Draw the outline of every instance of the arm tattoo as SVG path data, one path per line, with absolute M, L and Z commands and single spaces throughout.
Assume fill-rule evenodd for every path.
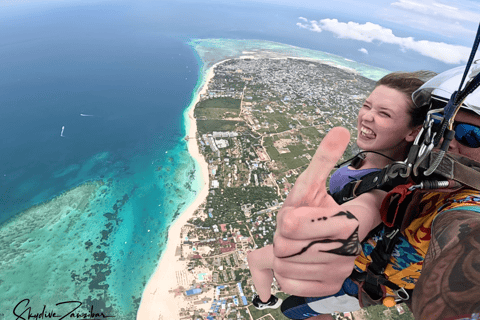
M 448 212 L 437 218 L 432 229 L 432 239 L 425 260 L 421 276 L 415 288 L 413 300 L 413 309 L 416 319 L 443 319 L 448 317 L 471 313 L 480 312 L 480 214 L 475 212 L 465 210 Z

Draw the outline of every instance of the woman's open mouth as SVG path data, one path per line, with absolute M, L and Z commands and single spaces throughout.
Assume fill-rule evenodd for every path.
M 376 136 L 376 134 L 370 129 L 363 126 L 360 129 L 360 135 L 363 137 L 370 139 L 374 139 Z

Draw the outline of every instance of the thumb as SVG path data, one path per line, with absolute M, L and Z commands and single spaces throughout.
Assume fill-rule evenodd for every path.
M 306 170 L 307 176 L 313 178 L 318 181 L 326 181 L 331 171 L 335 165 L 342 156 L 350 140 L 350 133 L 346 128 L 340 127 L 336 127 L 331 129 L 322 141 L 311 161 L 311 162 Z
M 285 206 L 299 207 L 300 206 L 316 206 L 321 202 L 325 202 L 326 190 L 326 181 L 333 167 L 341 157 L 348 144 L 350 137 L 349 131 L 341 127 L 337 127 L 330 130 L 321 143 L 307 168 L 299 177 L 295 183 L 294 187 L 287 197 L 284 203 Z

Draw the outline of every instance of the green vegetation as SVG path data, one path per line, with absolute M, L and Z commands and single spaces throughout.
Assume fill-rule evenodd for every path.
M 266 117 L 266 119 L 269 123 L 270 124 L 268 128 L 262 128 L 257 131 L 260 133 L 276 133 L 286 131 L 291 129 L 292 121 L 289 117 L 289 116 L 285 114 L 275 113 L 265 113 Z
M 208 133 L 214 131 L 234 131 L 238 121 L 234 121 L 224 120 L 233 117 L 238 117 L 240 110 L 240 100 L 226 97 L 221 98 L 217 98 L 207 99 L 200 102 L 195 106 L 194 114 L 197 119 L 198 130 L 200 134 Z
M 212 133 L 214 131 L 235 131 L 235 129 L 240 122 L 236 121 L 224 120 L 197 120 L 197 130 L 200 135 L 208 133 Z
M 221 97 L 219 98 L 212 98 L 201 101 L 195 106 L 195 112 L 197 112 L 203 109 L 211 108 L 230 109 L 240 109 L 240 100 L 232 98 L 226 97 Z
M 253 205 L 256 211 L 258 211 L 266 208 L 265 203 L 278 199 L 275 189 L 268 187 L 244 187 L 240 188 L 226 188 L 220 196 L 218 196 L 211 194 L 207 197 L 207 207 L 210 208 L 213 218 L 208 217 L 201 225 L 204 227 L 209 227 L 215 224 L 224 223 L 232 221 L 245 221 L 245 216 L 242 210 L 242 205 Z
M 313 146 L 318 145 L 323 138 L 325 134 L 321 134 L 315 127 L 306 127 L 299 130 L 300 134 L 306 137 Z
M 295 169 L 307 164 L 311 161 L 305 157 L 304 154 L 308 154 L 313 155 L 315 152 L 315 150 L 306 150 L 305 145 L 292 145 L 286 146 L 290 152 L 280 154 L 276 148 L 272 145 L 268 145 L 266 148 L 267 152 L 271 159 L 276 161 L 276 162 L 284 164 L 287 170 L 290 169 Z
M 240 110 L 236 110 L 225 108 L 205 108 L 199 110 L 195 112 L 195 116 L 197 119 L 222 120 L 226 118 L 237 117 L 238 117 Z

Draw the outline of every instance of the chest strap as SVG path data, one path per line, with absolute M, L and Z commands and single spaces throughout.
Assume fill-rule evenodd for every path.
M 381 302 L 380 300 L 384 298 L 385 292 L 384 287 L 388 287 L 402 300 L 409 300 L 413 290 L 407 290 L 388 280 L 384 272 L 390 260 L 390 258 L 401 233 L 401 227 L 406 209 L 413 197 L 414 188 L 412 188 L 413 184 L 408 184 L 395 187 L 385 198 L 381 207 L 381 213 L 384 224 L 382 224 L 383 232 L 382 238 L 377 241 L 376 245 L 370 254 L 371 262 L 367 267 L 366 272 L 353 271 L 350 277 L 354 280 L 362 284 L 358 295 L 368 295 L 368 297 L 362 297 L 361 301 L 376 301 Z
M 388 177 L 390 167 L 386 167 L 381 170 L 369 173 L 362 177 L 361 180 L 355 181 L 350 182 L 343 187 L 343 189 L 331 195 L 337 203 L 341 204 L 353 199 L 364 193 L 368 192 L 375 189 L 379 189 L 388 192 L 392 190 L 395 186 L 403 184 L 409 179 L 398 176 L 392 179 Z
M 480 164 L 468 158 L 458 155 L 450 154 L 446 154 L 435 171 L 433 177 L 428 177 L 429 181 L 422 182 L 427 189 L 436 189 L 444 186 L 437 185 L 434 179 L 446 180 L 450 180 L 449 188 L 454 188 L 462 186 L 467 186 L 476 190 L 480 190 Z M 349 182 L 341 191 L 331 195 L 339 205 L 355 198 L 364 193 L 377 189 L 389 192 L 399 185 L 405 184 L 411 178 L 398 175 L 392 178 L 391 173 L 392 166 L 388 166 L 379 171 L 370 173 L 362 177 L 361 180 Z M 431 154 L 425 158 L 419 167 L 422 169 L 430 168 L 437 157 L 439 150 L 432 150 Z M 415 180 L 423 181 L 424 177 L 420 174 L 419 177 L 414 177 Z

